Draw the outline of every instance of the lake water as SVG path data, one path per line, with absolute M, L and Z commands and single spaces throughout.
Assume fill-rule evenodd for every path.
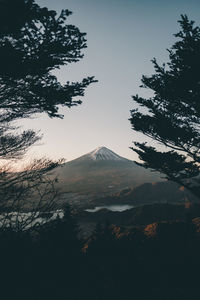
M 94 208 L 90 209 L 86 209 L 85 211 L 90 212 L 96 212 L 102 209 L 107 209 L 113 212 L 120 212 L 133 208 L 134 206 L 126 204 L 122 204 L 124 205 L 113 205 L 97 206 Z

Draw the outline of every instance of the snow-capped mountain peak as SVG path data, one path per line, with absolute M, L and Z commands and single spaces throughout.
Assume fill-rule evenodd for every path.
M 96 161 L 99 160 L 109 160 L 122 161 L 126 160 L 126 159 L 118 155 L 111 150 L 105 147 L 98 147 L 93 151 L 89 153 L 88 154 L 89 158 Z

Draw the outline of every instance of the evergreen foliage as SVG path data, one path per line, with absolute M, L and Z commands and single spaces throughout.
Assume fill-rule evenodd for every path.
M 58 112 L 58 105 L 69 107 L 82 103 L 74 98 L 84 95 L 84 90 L 90 83 L 94 81 L 93 77 L 84 78 L 82 82 L 69 83 L 69 81 L 63 86 L 52 73 L 52 71 L 70 63 L 79 61 L 83 56 L 82 51 L 86 46 L 85 33 L 81 33 L 79 29 L 73 25 L 67 24 L 68 18 L 72 13 L 67 10 L 62 10 L 61 14 L 57 16 L 56 12 L 46 8 L 42 8 L 36 4 L 34 0 L 4 0 L 0 3 L 1 13 L 4 16 L 4 26 L 2 26 L 0 34 L 0 62 L 1 66 L 0 75 L 0 85 L 1 89 L 0 98 L 0 109 L 4 111 L 4 120 L 9 121 L 18 118 L 30 116 L 34 113 L 46 112 L 51 117 L 62 117 Z M 18 17 L 10 19 L 10 15 L 16 15 L 16 8 L 19 13 Z
M 29 200 L 27 193 L 32 194 L 36 193 L 40 200 L 56 194 L 54 187 L 55 182 L 45 177 L 45 173 L 59 165 L 61 161 L 56 162 L 46 159 L 42 159 L 35 161 L 19 174 L 14 173 L 11 164 L 7 164 L 8 161 L 22 158 L 28 149 L 41 138 L 38 133 L 32 130 L 27 130 L 16 133 L 16 122 L 23 118 L 31 117 L 38 113 L 46 113 L 50 117 L 64 117 L 58 112 L 61 106 L 69 108 L 81 104 L 79 97 L 84 96 L 85 88 L 91 83 L 95 81 L 93 76 L 85 78 L 80 82 L 69 82 L 67 79 L 65 84 L 61 84 L 53 73 L 53 71 L 74 62 L 78 62 L 83 56 L 83 51 L 86 47 L 86 34 L 81 32 L 77 27 L 68 23 L 68 18 L 72 13 L 67 10 L 62 10 L 59 16 L 56 12 L 45 7 L 41 7 L 32 0 L 0 0 L 0 7 L 0 121 L 0 194 L 2 207 L 7 202 L 18 204 L 24 199 Z
M 151 168 L 165 174 L 166 178 L 174 181 L 184 186 L 194 193 L 198 197 L 200 197 L 200 186 L 199 181 L 200 163 L 200 133 L 199 129 L 200 121 L 200 75 L 199 71 L 200 65 L 200 28 L 195 26 L 193 21 L 190 21 L 186 15 L 182 15 L 180 21 L 181 31 L 174 35 L 178 39 L 169 51 L 169 62 L 160 66 L 154 57 L 152 61 L 154 66 L 155 72 L 152 76 L 142 76 L 142 87 L 153 91 L 153 96 L 148 98 L 144 98 L 137 95 L 133 97 L 134 103 L 145 109 L 145 113 L 138 108 L 132 110 L 130 120 L 133 130 L 140 132 L 167 148 L 166 152 L 144 143 L 133 143 L 136 145 L 132 149 L 138 154 L 141 161 L 141 165 L 147 168 Z
M 70 107 L 80 104 L 81 100 L 76 98 L 83 96 L 85 88 L 91 83 L 95 81 L 93 76 L 85 78 L 80 82 L 66 82 L 63 86 L 52 72 L 52 71 L 70 63 L 79 61 L 83 56 L 82 50 L 86 47 L 86 42 L 85 33 L 81 33 L 79 29 L 75 26 L 67 23 L 69 17 L 72 13 L 67 10 L 62 10 L 61 14 L 57 16 L 55 11 L 42 8 L 36 4 L 34 0 L 1 0 L 0 5 L 0 63 L 1 67 L 0 72 L 0 158 L 7 159 L 19 157 L 24 154 L 27 149 L 39 139 L 39 136 L 32 130 L 25 131 L 21 134 L 13 134 L 14 125 L 10 123 L 21 118 L 25 118 L 37 113 L 46 113 L 51 117 L 64 117 L 58 112 L 59 106 Z

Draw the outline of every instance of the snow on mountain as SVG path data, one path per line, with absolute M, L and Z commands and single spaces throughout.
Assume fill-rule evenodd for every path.
M 129 187 L 133 188 L 149 181 L 150 183 L 160 181 L 160 175 L 137 165 L 132 161 L 122 157 L 106 147 L 98 147 L 98 148 L 73 160 L 66 163 L 59 167 L 54 171 L 59 180 L 60 188 L 65 192 L 71 191 L 70 192 L 91 194 L 99 196 L 102 193 L 109 193 L 117 192 L 125 188 Z
M 91 159 L 95 161 L 100 160 L 107 160 L 122 161 L 126 161 L 126 159 L 118 155 L 109 149 L 105 147 L 99 147 L 97 148 L 91 152 L 86 155 Z

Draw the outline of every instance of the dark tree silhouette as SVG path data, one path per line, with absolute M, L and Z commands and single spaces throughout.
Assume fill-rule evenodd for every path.
M 107 221 L 105 224 L 99 224 L 98 222 L 93 233 L 85 247 L 86 252 L 90 255 L 105 257 L 106 256 L 112 256 L 116 253 L 112 250 L 115 249 L 116 239 L 113 230 L 112 225 L 111 227 Z
M 77 27 L 66 23 L 68 17 L 70 16 L 71 12 L 64 9 L 58 17 L 55 11 L 39 7 L 34 0 L 2 0 L 0 3 L 0 63 L 0 110 L 1 114 L 0 121 L 1 126 L 0 131 L 0 137 L 2 137 L 1 146 L 4 155 L 9 156 L 15 156 L 25 150 L 25 145 L 28 147 L 36 141 L 36 134 L 31 131 L 24 132 L 23 135 L 14 138 L 13 135 L 7 135 L 8 123 L 17 119 L 31 116 L 32 114 L 45 112 L 51 117 L 64 117 L 58 113 L 59 105 L 70 107 L 80 104 L 82 102 L 77 97 L 83 96 L 85 88 L 91 83 L 95 81 L 93 77 L 84 78 L 82 82 L 71 82 L 67 81 L 63 86 L 51 72 L 60 66 L 79 61 L 83 56 L 82 49 L 86 48 L 86 44 L 85 33 L 81 33 Z
M 169 51 L 169 62 L 160 66 L 154 57 L 152 61 L 155 69 L 155 75 L 142 77 L 142 87 L 153 91 L 153 96 L 147 99 L 137 95 L 132 97 L 134 101 L 138 106 L 143 108 L 143 112 L 138 108 L 132 110 L 130 119 L 133 130 L 140 132 L 162 145 L 166 147 L 167 151 L 158 149 L 145 143 L 134 143 L 136 147 L 131 148 L 139 155 L 141 162 L 140 164 L 146 168 L 151 168 L 165 174 L 167 179 L 172 180 L 186 187 L 198 197 L 200 197 L 200 180 L 199 176 L 200 168 L 200 133 L 199 129 L 200 123 L 200 75 L 199 71 L 200 65 L 200 28 L 194 26 L 194 21 L 189 21 L 187 15 L 182 15 L 180 21 L 181 31 L 174 35 L 178 39 Z
M 15 121 L 33 116 L 37 113 L 46 113 L 51 117 L 63 117 L 59 112 L 59 107 L 61 106 L 70 108 L 81 103 L 80 97 L 84 96 L 85 89 L 90 83 L 95 82 L 94 77 L 89 77 L 85 78 L 80 82 L 67 82 L 63 85 L 58 81 L 56 76 L 51 72 L 61 67 L 80 60 L 83 56 L 82 50 L 86 47 L 86 34 L 81 32 L 77 27 L 68 23 L 68 18 L 72 13 L 67 10 L 62 10 L 59 16 L 55 11 L 43 8 L 36 4 L 34 0 L 0 0 L 0 7 L 0 118 L 0 191 L 1 209 L 5 208 L 5 203 L 10 205 L 14 204 L 19 207 L 24 200 L 37 195 L 38 200 L 37 203 L 44 203 L 47 198 L 53 199 L 57 194 L 54 188 L 55 181 L 45 175 L 47 172 L 57 166 L 60 163 L 45 159 L 35 161 L 20 173 L 13 172 L 12 163 L 8 164 L 8 161 L 22 158 L 31 145 L 40 139 L 38 133 L 31 130 L 16 132 L 16 125 Z
M 47 222 L 51 218 L 46 212 L 50 215 L 55 209 L 55 202 L 58 192 L 55 188 L 56 181 L 49 173 L 61 162 L 45 159 L 35 160 L 20 172 L 16 172 L 12 166 L 13 160 L 22 158 L 26 151 L 41 137 L 35 132 L 30 130 L 20 133 L 16 132 L 16 121 L 33 116 L 37 113 L 47 113 L 49 117 L 63 117 L 59 112 L 59 106 L 70 108 L 81 103 L 79 97 L 84 96 L 85 88 L 91 83 L 95 81 L 93 77 L 84 78 L 81 82 L 67 82 L 63 86 L 52 72 L 60 67 L 80 60 L 83 56 L 82 50 L 86 47 L 85 33 L 81 33 L 78 28 L 67 23 L 69 15 L 72 13 L 64 9 L 58 17 L 56 11 L 51 11 L 36 4 L 34 0 L 0 0 L 0 135 L 0 253 L 2 270 L 1 283 L 2 294 L 5 294 L 7 299 L 28 297 L 32 299 L 40 298 L 56 299 L 66 286 L 66 274 L 70 273 L 69 266 L 74 255 L 73 263 L 76 267 L 76 259 L 81 256 L 81 247 L 75 232 L 75 224 L 70 220 L 71 213 L 66 210 L 62 220 L 58 219 L 50 224 L 46 222 L 38 227 L 35 223 L 39 212 L 39 217 L 45 216 Z M 62 262 L 66 270 L 63 276 L 52 275 L 51 265 L 57 272 L 63 272 Z M 43 266 L 40 258 L 45 258 L 45 253 L 52 261 L 43 260 L 48 264 L 47 271 Z M 75 282 L 75 273 L 72 279 L 68 274 L 69 287 Z M 39 237 L 43 238 L 43 245 Z M 22 289 L 20 281 L 24 283 Z M 69 289 L 67 286 L 67 291 L 70 297 Z M 53 249 L 48 249 L 49 244 Z M 24 209 L 29 212 L 25 214 Z

